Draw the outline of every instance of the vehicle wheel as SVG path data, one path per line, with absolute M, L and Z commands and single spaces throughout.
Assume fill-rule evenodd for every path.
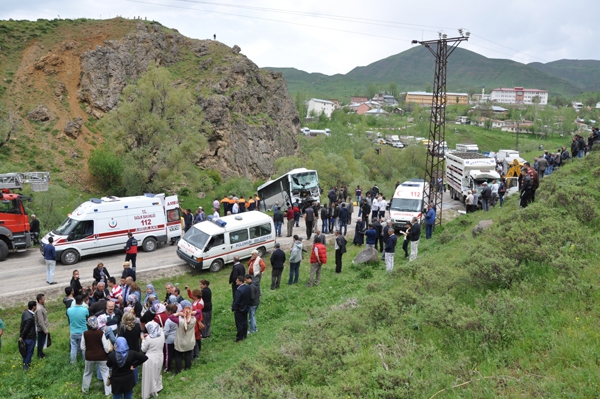
M 259 247 L 258 249 L 257 247 L 258 254 L 262 259 L 266 253 L 266 248 L 264 247 Z
M 78 252 L 72 249 L 71 249 L 64 251 L 61 256 L 61 262 L 65 265 L 71 265 L 77 263 L 80 257 Z
M 209 268 L 209 270 L 213 272 L 217 272 L 221 270 L 223 267 L 223 261 L 220 259 L 215 259 L 211 264 Z
M 143 243 L 142 247 L 145 252 L 151 252 L 157 249 L 157 243 L 156 239 L 149 237 L 144 240 Z
M 8 256 L 9 250 L 8 246 L 4 241 L 0 240 L 0 261 L 2 261 Z

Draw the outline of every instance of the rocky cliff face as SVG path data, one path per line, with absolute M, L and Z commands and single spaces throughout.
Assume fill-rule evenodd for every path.
M 184 85 L 194 92 L 207 120 L 213 126 L 208 148 L 203 154 L 198 154 L 197 164 L 202 168 L 215 168 L 224 176 L 244 176 L 255 179 L 267 179 L 274 173 L 274 160 L 279 157 L 293 155 L 298 147 L 297 137 L 300 121 L 297 111 L 281 74 L 262 71 L 251 61 L 241 54 L 238 45 L 231 48 L 215 41 L 205 41 L 190 39 L 157 25 L 151 25 L 140 22 L 134 31 L 122 39 L 106 41 L 103 45 L 81 54 L 81 77 L 78 98 L 88 105 L 88 113 L 98 118 L 117 106 L 119 97 L 124 87 L 144 73 L 151 61 L 179 72 L 184 71 L 185 77 L 173 83 Z

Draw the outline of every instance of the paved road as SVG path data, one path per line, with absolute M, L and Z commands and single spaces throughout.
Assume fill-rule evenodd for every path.
M 120 278 L 122 270 L 122 264 L 125 258 L 124 251 L 120 251 L 84 257 L 77 264 L 68 266 L 57 262 L 54 278 L 58 284 L 50 286 L 46 282 L 46 272 L 45 263 L 38 248 L 32 248 L 25 252 L 9 254 L 6 260 L 0 263 L 0 306 L 7 307 L 6 302 L 14 303 L 14 299 L 21 299 L 20 303 L 26 301 L 29 296 L 33 297 L 40 292 L 44 292 L 47 296 L 52 297 L 64 295 L 63 290 L 70 282 L 73 270 L 79 270 L 82 284 L 91 284 L 93 270 L 99 262 L 103 262 L 110 274 Z M 189 269 L 186 264 L 177 257 L 174 246 L 161 245 L 152 253 L 140 252 L 137 258 L 137 273 L 141 276 L 151 273 L 170 271 L 174 274 L 179 274 Z
M 58 285 L 49 286 L 46 282 L 46 271 L 44 261 L 38 248 L 32 248 L 25 252 L 10 254 L 6 260 L 0 263 L 0 307 L 4 308 L 33 299 L 37 293 L 44 292 L 49 299 L 63 296 L 64 289 L 70 282 L 73 270 L 79 270 L 83 285 L 92 283 L 92 273 L 98 262 L 103 262 L 111 275 L 120 276 L 125 255 L 123 251 L 94 255 L 82 258 L 76 265 L 67 266 L 57 262 L 54 278 Z M 193 270 L 176 256 L 176 246 L 161 245 L 152 253 L 140 252 L 137 259 L 137 272 L 140 279 L 146 281 L 165 276 L 173 276 Z M 458 201 L 452 200 L 447 191 L 443 199 L 444 220 L 450 220 L 458 215 L 456 211 L 465 209 L 463 204 Z M 276 239 L 284 250 L 291 248 L 292 239 L 284 236 Z M 306 238 L 306 229 L 302 219 L 298 228 L 294 227 L 294 233 Z M 354 228 L 353 224 L 348 227 L 348 235 L 352 240 Z M 352 221 L 356 220 L 358 210 L 356 206 Z M 284 225 L 282 231 L 285 236 L 288 228 Z M 310 245 L 306 240 L 303 244 Z M 226 270 L 231 265 L 225 265 Z

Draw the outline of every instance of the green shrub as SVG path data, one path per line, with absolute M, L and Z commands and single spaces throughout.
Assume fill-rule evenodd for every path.
M 112 151 L 105 147 L 101 147 L 92 151 L 88 159 L 88 166 L 90 173 L 95 179 L 96 182 L 104 191 L 119 190 L 121 186 L 123 170 L 123 164 L 121 158 L 116 155 Z

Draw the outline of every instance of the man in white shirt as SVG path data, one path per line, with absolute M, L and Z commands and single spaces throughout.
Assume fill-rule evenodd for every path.
M 379 201 L 379 215 L 378 213 L 379 218 L 384 218 L 387 206 L 387 202 L 384 196 L 381 196 L 381 198 Z
M 491 199 L 491 203 L 495 205 L 499 197 L 499 192 L 498 194 L 499 186 L 499 185 L 495 179 L 492 180 L 491 191 L 492 195 Z
M 371 214 L 372 212 L 371 218 L 377 218 L 379 213 L 380 206 L 380 202 L 378 198 L 376 197 L 375 197 L 372 202 L 371 209 Z

